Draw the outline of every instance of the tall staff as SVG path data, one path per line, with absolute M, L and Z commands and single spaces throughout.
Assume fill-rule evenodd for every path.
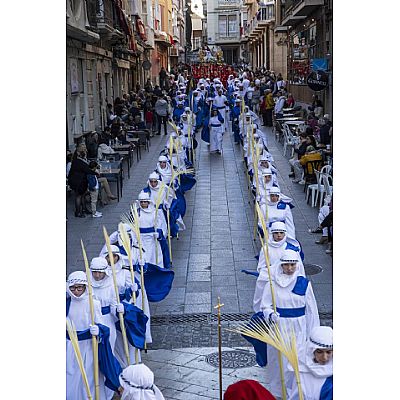
M 134 225 L 132 226 L 136 236 L 139 248 L 139 255 L 140 259 L 139 264 L 140 264 L 141 282 L 142 305 L 142 310 L 145 314 L 146 312 L 145 308 L 144 293 L 144 272 L 143 268 L 144 266 L 144 262 L 142 246 L 140 233 L 139 216 L 137 210 L 137 208 L 131 205 L 131 213 L 134 220 Z M 145 351 L 147 351 L 147 344 L 145 341 Z
M 76 358 L 82 377 L 85 386 L 85 390 L 87 395 L 88 400 L 92 400 L 92 396 L 86 372 L 84 368 L 84 364 L 82 356 L 80 350 L 79 346 L 78 339 L 75 327 L 72 321 L 71 322 L 67 319 L 66 323 L 69 336 L 70 340 L 71 341 Z
M 100 400 L 99 374 L 98 351 L 98 346 L 97 337 L 92 335 L 92 342 L 93 356 L 94 370 L 93 368 L 94 373 L 95 395 L 95 400 Z M 88 284 L 89 303 L 90 307 L 91 320 L 91 324 L 95 325 L 94 311 L 93 294 L 92 286 L 91 281 L 91 277 L 88 260 L 82 239 L 81 238 L 81 243 L 82 251 L 84 259 L 85 268 Z
M 118 228 L 118 229 L 121 234 L 122 245 L 128 257 L 129 261 L 129 267 L 131 278 L 133 285 L 135 284 L 135 280 L 133 267 L 132 256 L 132 249 L 129 236 L 127 232 L 123 223 L 119 223 Z M 136 293 L 137 292 L 133 291 L 131 300 L 134 305 L 136 305 Z M 135 364 L 138 364 L 138 355 L 139 349 L 135 348 Z
M 213 308 L 218 310 L 218 342 L 219 362 L 219 400 L 223 400 L 222 379 L 222 347 L 221 326 L 221 307 L 225 305 L 220 303 L 220 297 L 218 297 L 218 304 Z
M 273 309 L 276 313 L 276 301 L 272 281 L 270 267 L 270 262 L 268 252 L 268 231 L 262 211 L 257 201 L 255 204 L 257 212 L 262 228 L 264 235 L 264 240 L 259 232 L 259 236 L 265 258 L 269 281 L 272 301 Z M 278 351 L 278 356 L 280 372 L 281 379 L 282 397 L 283 400 L 287 399 L 286 391 L 282 359 L 282 353 Z M 266 204 L 267 214 L 267 221 L 268 219 L 268 208 Z
M 118 290 L 116 274 L 113 255 L 111 248 L 110 240 L 107 231 L 103 225 L 103 232 L 108 252 L 109 256 L 113 279 L 115 293 L 117 305 L 121 304 L 119 298 L 119 290 Z M 118 312 L 119 317 L 122 336 L 124 349 L 128 365 L 131 365 L 130 359 L 128 343 L 125 326 L 124 321 L 124 312 Z

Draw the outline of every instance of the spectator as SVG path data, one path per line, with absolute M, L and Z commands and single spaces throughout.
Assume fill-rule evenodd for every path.
M 121 119 L 118 117 L 116 117 L 112 122 L 110 130 L 112 138 L 116 138 L 120 133 L 122 128 Z
M 113 107 L 112 104 L 108 103 L 106 107 L 107 125 L 107 126 L 111 125 L 112 122 L 116 116 L 113 111 Z
M 147 93 L 151 93 L 153 90 L 153 85 L 150 78 L 148 78 L 145 84 L 145 90 Z
M 286 99 L 285 98 L 282 94 L 283 93 L 279 91 L 277 94 L 278 99 L 275 105 L 275 116 L 277 119 L 282 118 L 283 118 L 283 110 L 285 103 Z
M 314 113 L 315 117 L 317 120 L 323 117 L 324 113 L 323 112 L 323 105 L 321 100 L 316 100 L 315 104 Z
M 323 118 L 321 119 L 319 123 L 320 127 L 319 133 L 320 137 L 320 143 L 326 146 L 326 145 L 330 145 L 331 141 L 331 138 L 330 131 L 332 127 L 332 123 L 329 118 L 329 114 L 325 114 Z
M 292 94 L 290 93 L 289 92 L 288 97 L 286 101 L 286 104 L 288 108 L 293 108 L 295 105 L 295 100 Z
M 153 93 L 156 97 L 157 95 L 157 98 L 161 96 L 162 96 L 162 90 L 159 85 L 156 85 L 154 88 Z
M 168 103 L 165 96 L 163 97 L 160 96 L 157 101 L 155 105 L 155 113 L 157 114 L 158 124 L 158 131 L 157 135 L 161 135 L 161 124 L 165 125 L 164 126 L 164 134 L 167 135 L 167 130 L 168 110 Z
M 96 174 L 98 174 L 97 168 L 99 167 L 96 161 L 92 161 L 89 163 L 89 167 L 93 172 L 93 174 L 87 174 L 89 193 L 90 191 L 91 206 L 92 216 L 93 218 L 97 218 L 102 217 L 102 213 L 98 212 L 96 208 L 97 206 L 98 195 L 100 186 Z
M 97 133 L 95 132 L 94 132 L 88 136 L 86 140 L 87 154 L 89 159 L 95 159 L 97 158 L 98 148 L 98 144 L 99 138 Z
M 130 108 L 129 113 L 134 117 L 141 114 L 140 108 L 139 108 L 137 100 L 132 102 L 132 107 Z
M 164 89 L 166 84 L 167 74 L 167 73 L 164 67 L 162 67 L 159 73 L 159 81 L 161 89 Z
M 266 92 L 265 101 L 265 118 L 266 122 L 265 125 L 270 127 L 273 126 L 272 119 L 272 115 L 275 104 L 273 98 L 272 92 L 270 89 L 266 89 L 265 94 Z
M 88 182 L 87 175 L 93 175 L 93 171 L 89 167 L 86 155 L 86 149 L 79 145 L 75 154 L 76 157 L 72 161 L 70 170 L 68 176 L 68 183 L 71 188 L 75 193 L 75 217 L 83 218 L 86 216 L 83 212 L 83 197 L 86 192 L 88 188 Z
M 146 126 L 143 120 L 142 119 L 141 114 L 137 114 L 134 119 L 133 129 L 136 130 L 141 130 L 146 129 Z
M 297 183 L 298 183 L 304 186 L 305 182 L 302 178 L 303 174 L 303 167 L 307 165 L 305 164 L 309 161 L 313 161 L 322 160 L 322 156 L 321 156 L 320 152 L 316 151 L 315 147 L 311 145 L 309 145 L 306 149 L 306 153 L 297 161 L 293 163 L 295 178 L 292 182 Z M 313 174 L 314 172 L 315 171 L 311 170 L 307 171 L 309 174 Z

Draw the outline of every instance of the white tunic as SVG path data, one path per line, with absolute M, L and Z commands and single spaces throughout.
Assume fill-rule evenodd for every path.
M 210 152 L 221 151 L 222 151 L 222 144 L 224 129 L 223 124 L 219 121 L 218 116 L 215 116 L 210 118 L 209 124 L 210 128 Z
M 284 222 L 286 224 L 287 232 L 288 237 L 295 238 L 295 228 L 292 214 L 289 204 L 283 209 L 277 209 L 278 202 L 272 204 L 269 200 L 266 204 L 262 204 L 261 207 L 267 226 L 273 222 L 278 221 Z M 268 207 L 268 220 L 266 217 L 266 211 Z
M 164 268 L 163 257 L 161 247 L 158 240 L 155 238 L 153 233 L 140 233 L 142 245 L 145 251 L 147 262 L 158 266 Z M 162 229 L 165 237 L 166 235 L 167 228 L 165 225 L 165 221 L 162 215 L 162 210 L 157 211 L 157 220 L 155 220 L 155 212 L 154 207 L 151 203 L 147 209 L 140 208 L 138 212 L 139 214 L 139 228 L 149 228 Z
M 66 342 L 66 400 L 87 400 L 85 388 L 73 348 L 71 341 L 67 339 Z M 71 301 L 67 319 L 72 321 L 77 331 L 88 330 L 91 323 L 91 318 L 89 300 L 88 294 L 84 294 L 79 298 L 71 297 Z M 95 393 L 93 359 L 92 339 L 84 340 L 78 342 L 88 380 L 91 393 L 93 397 Z M 109 389 L 105 387 L 104 382 L 105 378 L 99 370 L 100 400 L 111 400 Z M 94 300 L 95 323 L 99 323 L 104 324 L 103 318 L 101 312 L 101 306 L 99 301 Z
M 277 308 L 284 308 L 288 309 L 305 307 L 305 315 L 297 317 L 288 318 L 280 317 L 279 322 L 281 329 L 286 329 L 289 333 L 293 327 L 296 337 L 296 345 L 299 357 L 304 357 L 306 340 L 313 328 L 320 325 L 318 310 L 312 287 L 309 281 L 305 295 L 298 295 L 292 292 L 299 274 L 297 270 L 293 276 L 288 276 L 282 273 L 282 269 L 276 263 L 271 269 L 272 281 Z M 271 346 L 267 346 L 267 352 L 268 364 L 266 368 L 267 374 L 270 378 L 270 390 L 274 396 L 281 397 L 281 389 L 280 374 L 278 358 L 278 352 Z M 263 293 L 260 308 L 264 315 L 269 315 L 273 310 L 272 299 L 269 281 L 267 281 Z M 288 387 L 291 387 L 292 381 L 292 376 L 287 369 L 288 360 L 283 355 L 282 359 L 285 373 L 285 381 Z

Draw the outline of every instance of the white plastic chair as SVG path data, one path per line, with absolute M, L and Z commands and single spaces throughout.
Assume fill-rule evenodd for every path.
M 316 206 L 318 199 L 318 195 L 320 194 L 322 195 L 323 190 L 324 192 L 324 187 L 322 181 L 322 177 L 321 172 L 315 169 L 314 168 L 314 172 L 315 174 L 317 179 L 317 183 L 308 185 L 306 195 L 306 202 L 308 203 L 309 198 L 311 193 L 311 207 L 316 207 Z
M 324 196 L 328 196 L 332 198 L 333 190 L 333 180 L 332 175 L 326 174 L 322 174 L 322 181 L 324 189 L 324 190 L 321 194 L 320 203 L 320 207 L 322 207 Z
M 283 155 L 286 156 L 287 147 L 290 146 L 291 148 L 291 156 L 292 158 L 294 154 L 294 150 L 295 142 L 294 137 L 287 124 L 283 124 L 284 142 L 283 151 Z
M 322 205 L 323 199 L 325 191 L 325 187 L 323 183 L 323 175 L 329 174 L 332 169 L 330 165 L 326 165 L 320 169 L 321 171 L 314 170 L 317 179 L 317 183 L 308 185 L 306 195 L 306 202 L 308 203 L 309 198 L 311 193 L 311 206 L 316 207 L 319 197 L 320 201 L 320 208 Z

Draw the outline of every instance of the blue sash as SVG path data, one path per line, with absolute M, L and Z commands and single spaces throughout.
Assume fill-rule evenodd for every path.
M 305 307 L 295 308 L 282 308 L 276 307 L 277 312 L 279 313 L 280 317 L 285 318 L 295 318 L 306 315 L 305 314 L 305 308 L 307 307 L 303 306 Z

